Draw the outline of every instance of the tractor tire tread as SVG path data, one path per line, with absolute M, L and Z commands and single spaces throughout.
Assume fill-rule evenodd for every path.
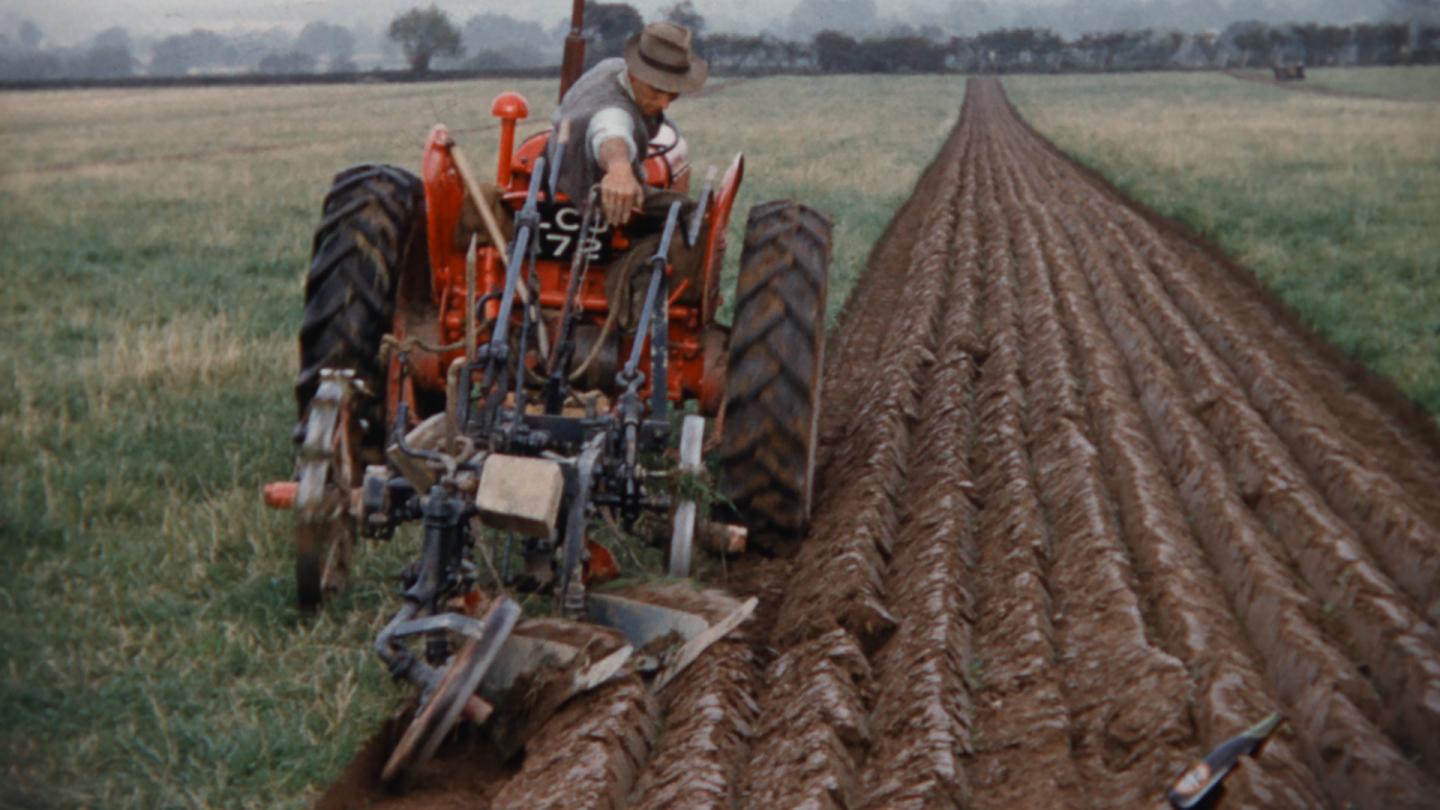
M 720 445 L 719 493 L 733 505 L 750 530 L 753 543 L 764 550 L 777 550 L 801 535 L 808 521 L 823 345 L 831 227 L 828 218 L 813 209 L 788 199 L 753 206 L 748 218 L 735 299 L 735 316 L 731 332 L 726 386 L 724 430 Z
M 414 174 L 391 165 L 359 164 L 337 173 L 324 199 L 321 219 L 312 239 L 312 257 L 305 283 L 305 308 L 299 332 L 300 368 L 294 384 L 300 419 L 318 387 L 321 368 L 352 368 L 371 394 L 357 402 L 357 412 L 367 425 L 362 441 L 362 453 L 373 454 L 383 445 L 385 372 L 378 357 L 382 338 L 391 329 L 396 285 L 406 268 L 417 262 L 427 262 L 423 185 Z

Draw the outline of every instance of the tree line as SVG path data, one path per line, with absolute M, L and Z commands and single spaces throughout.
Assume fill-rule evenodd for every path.
M 1309 24 L 1269 26 L 1256 22 L 1240 22 L 1220 32 L 1189 33 L 1148 29 L 1085 34 L 1067 39 L 1046 28 L 1006 28 L 963 37 L 931 38 L 912 31 L 886 36 L 861 38 L 833 31 L 823 31 L 808 42 L 787 41 L 770 36 L 708 35 L 699 48 L 711 61 L 713 71 L 747 74 L 783 72 L 853 73 L 1022 72 L 1089 72 L 1256 67 L 1289 64 L 1328 66 L 1440 64 L 1440 27 L 1397 24 L 1358 24 L 1344 27 Z
M 661 14 L 694 30 L 697 50 L 710 61 L 714 72 L 750 75 L 772 73 L 1086 72 L 1245 67 L 1297 64 L 1313 66 L 1440 64 L 1440 25 L 1420 22 L 1273 25 L 1255 21 L 1233 23 L 1218 31 L 1193 33 L 1153 29 L 1094 32 L 1068 38 L 1042 27 L 1001 28 L 966 36 L 947 36 L 939 26 L 893 26 L 885 34 L 867 35 L 826 29 L 806 38 L 712 32 L 690 0 L 681 0 Z M 310 23 L 293 36 L 281 30 L 229 35 L 202 29 L 154 40 L 136 40 L 122 27 L 109 28 L 79 47 L 46 47 L 43 33 L 29 20 L 0 35 L 0 80 L 19 81 L 251 74 L 292 75 L 361 73 L 357 52 L 366 50 L 371 68 L 402 63 L 418 75 L 433 69 L 499 72 L 544 69 L 557 67 L 568 22 L 561 20 L 549 28 L 497 14 L 475 15 L 460 25 L 436 4 L 403 11 L 380 33 L 323 22 Z M 621 54 L 625 40 L 645 25 L 641 13 L 626 3 L 588 3 L 584 31 L 589 62 Z

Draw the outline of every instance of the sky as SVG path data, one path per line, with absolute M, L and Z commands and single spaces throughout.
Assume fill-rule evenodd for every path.
M 136 35 L 167 35 L 204 27 L 216 30 L 282 27 L 295 31 L 308 22 L 322 21 L 382 30 L 399 11 L 435 1 L 458 22 L 481 13 L 500 13 L 550 26 L 569 16 L 572 0 L 2 0 L 0 15 L 11 20 L 32 19 L 46 35 L 46 44 L 75 44 L 110 26 L 124 26 Z M 714 30 L 755 30 L 758 21 L 784 20 L 801 0 L 692 0 Z M 914 19 L 949 8 L 955 0 L 874 0 L 880 18 Z M 1379 0 L 1278 0 L 1295 6 L 1315 8 L 1318 17 L 1332 18 L 1350 8 L 1373 9 Z M 1068 0 L 987 0 L 992 9 L 1055 6 Z M 674 4 L 675 0 L 626 0 L 648 19 L 658 17 L 660 10 Z M 1131 0 L 1138 7 L 1157 0 Z M 1223 0 L 1223 5 L 1231 6 L 1237 0 Z M 1113 6 L 1126 0 L 1108 0 Z

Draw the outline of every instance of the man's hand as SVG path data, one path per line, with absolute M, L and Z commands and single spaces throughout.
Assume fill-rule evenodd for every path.
M 628 223 L 633 213 L 642 210 L 644 199 L 642 186 L 635 176 L 629 160 L 628 150 L 624 142 L 617 139 L 608 141 L 601 145 L 601 164 L 607 170 L 600 184 L 600 200 L 604 214 L 608 222 L 616 226 L 622 226 Z

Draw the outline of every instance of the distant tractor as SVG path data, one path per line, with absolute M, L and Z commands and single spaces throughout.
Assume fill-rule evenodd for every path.
M 615 557 L 589 534 L 597 522 L 631 531 L 646 513 L 664 522 L 670 575 L 688 577 L 694 545 L 705 537 L 722 550 L 778 549 L 804 530 L 810 515 L 822 362 L 831 226 L 821 213 L 789 200 L 758 204 L 749 211 L 730 328 L 718 322 L 726 230 L 745 168 L 738 154 L 717 182 L 712 168 L 695 203 L 682 200 L 692 177 L 686 142 L 668 120 L 649 145 L 644 178 L 654 194 L 671 195 L 663 228 L 645 233 L 604 223 L 595 191 L 581 201 L 557 193 L 546 149 L 584 148 L 563 123 L 517 142 L 516 126 L 529 115 L 525 99 L 507 91 L 491 105 L 501 129 L 494 182 L 481 182 L 444 125 L 434 127 L 424 148 L 421 177 L 390 165 L 362 164 L 336 174 L 314 236 L 300 340 L 296 479 L 267 487 L 268 502 L 295 510 L 297 595 L 307 610 L 344 586 L 356 533 L 383 538 L 408 521 L 424 525 L 419 557 L 403 572 L 403 604 L 373 645 L 393 676 L 415 683 L 423 696 L 414 721 L 385 769 L 388 780 L 424 761 L 461 715 L 481 723 L 516 674 L 554 660 L 575 660 L 571 688 L 592 688 L 623 664 L 628 652 L 562 640 L 582 619 L 621 630 L 633 650 L 670 637 L 686 643 L 660 658 L 661 683 L 754 609 L 715 594 L 706 618 L 664 606 L 664 598 L 590 593 L 587 587 L 617 575 Z M 518 590 L 549 597 L 550 611 L 571 629 L 528 629 L 510 595 Z M 702 446 L 714 447 L 723 521 L 704 515 Z
M 1272 68 L 1275 81 L 1298 81 L 1306 79 L 1305 68 L 1303 63 L 1282 65 L 1277 63 Z

